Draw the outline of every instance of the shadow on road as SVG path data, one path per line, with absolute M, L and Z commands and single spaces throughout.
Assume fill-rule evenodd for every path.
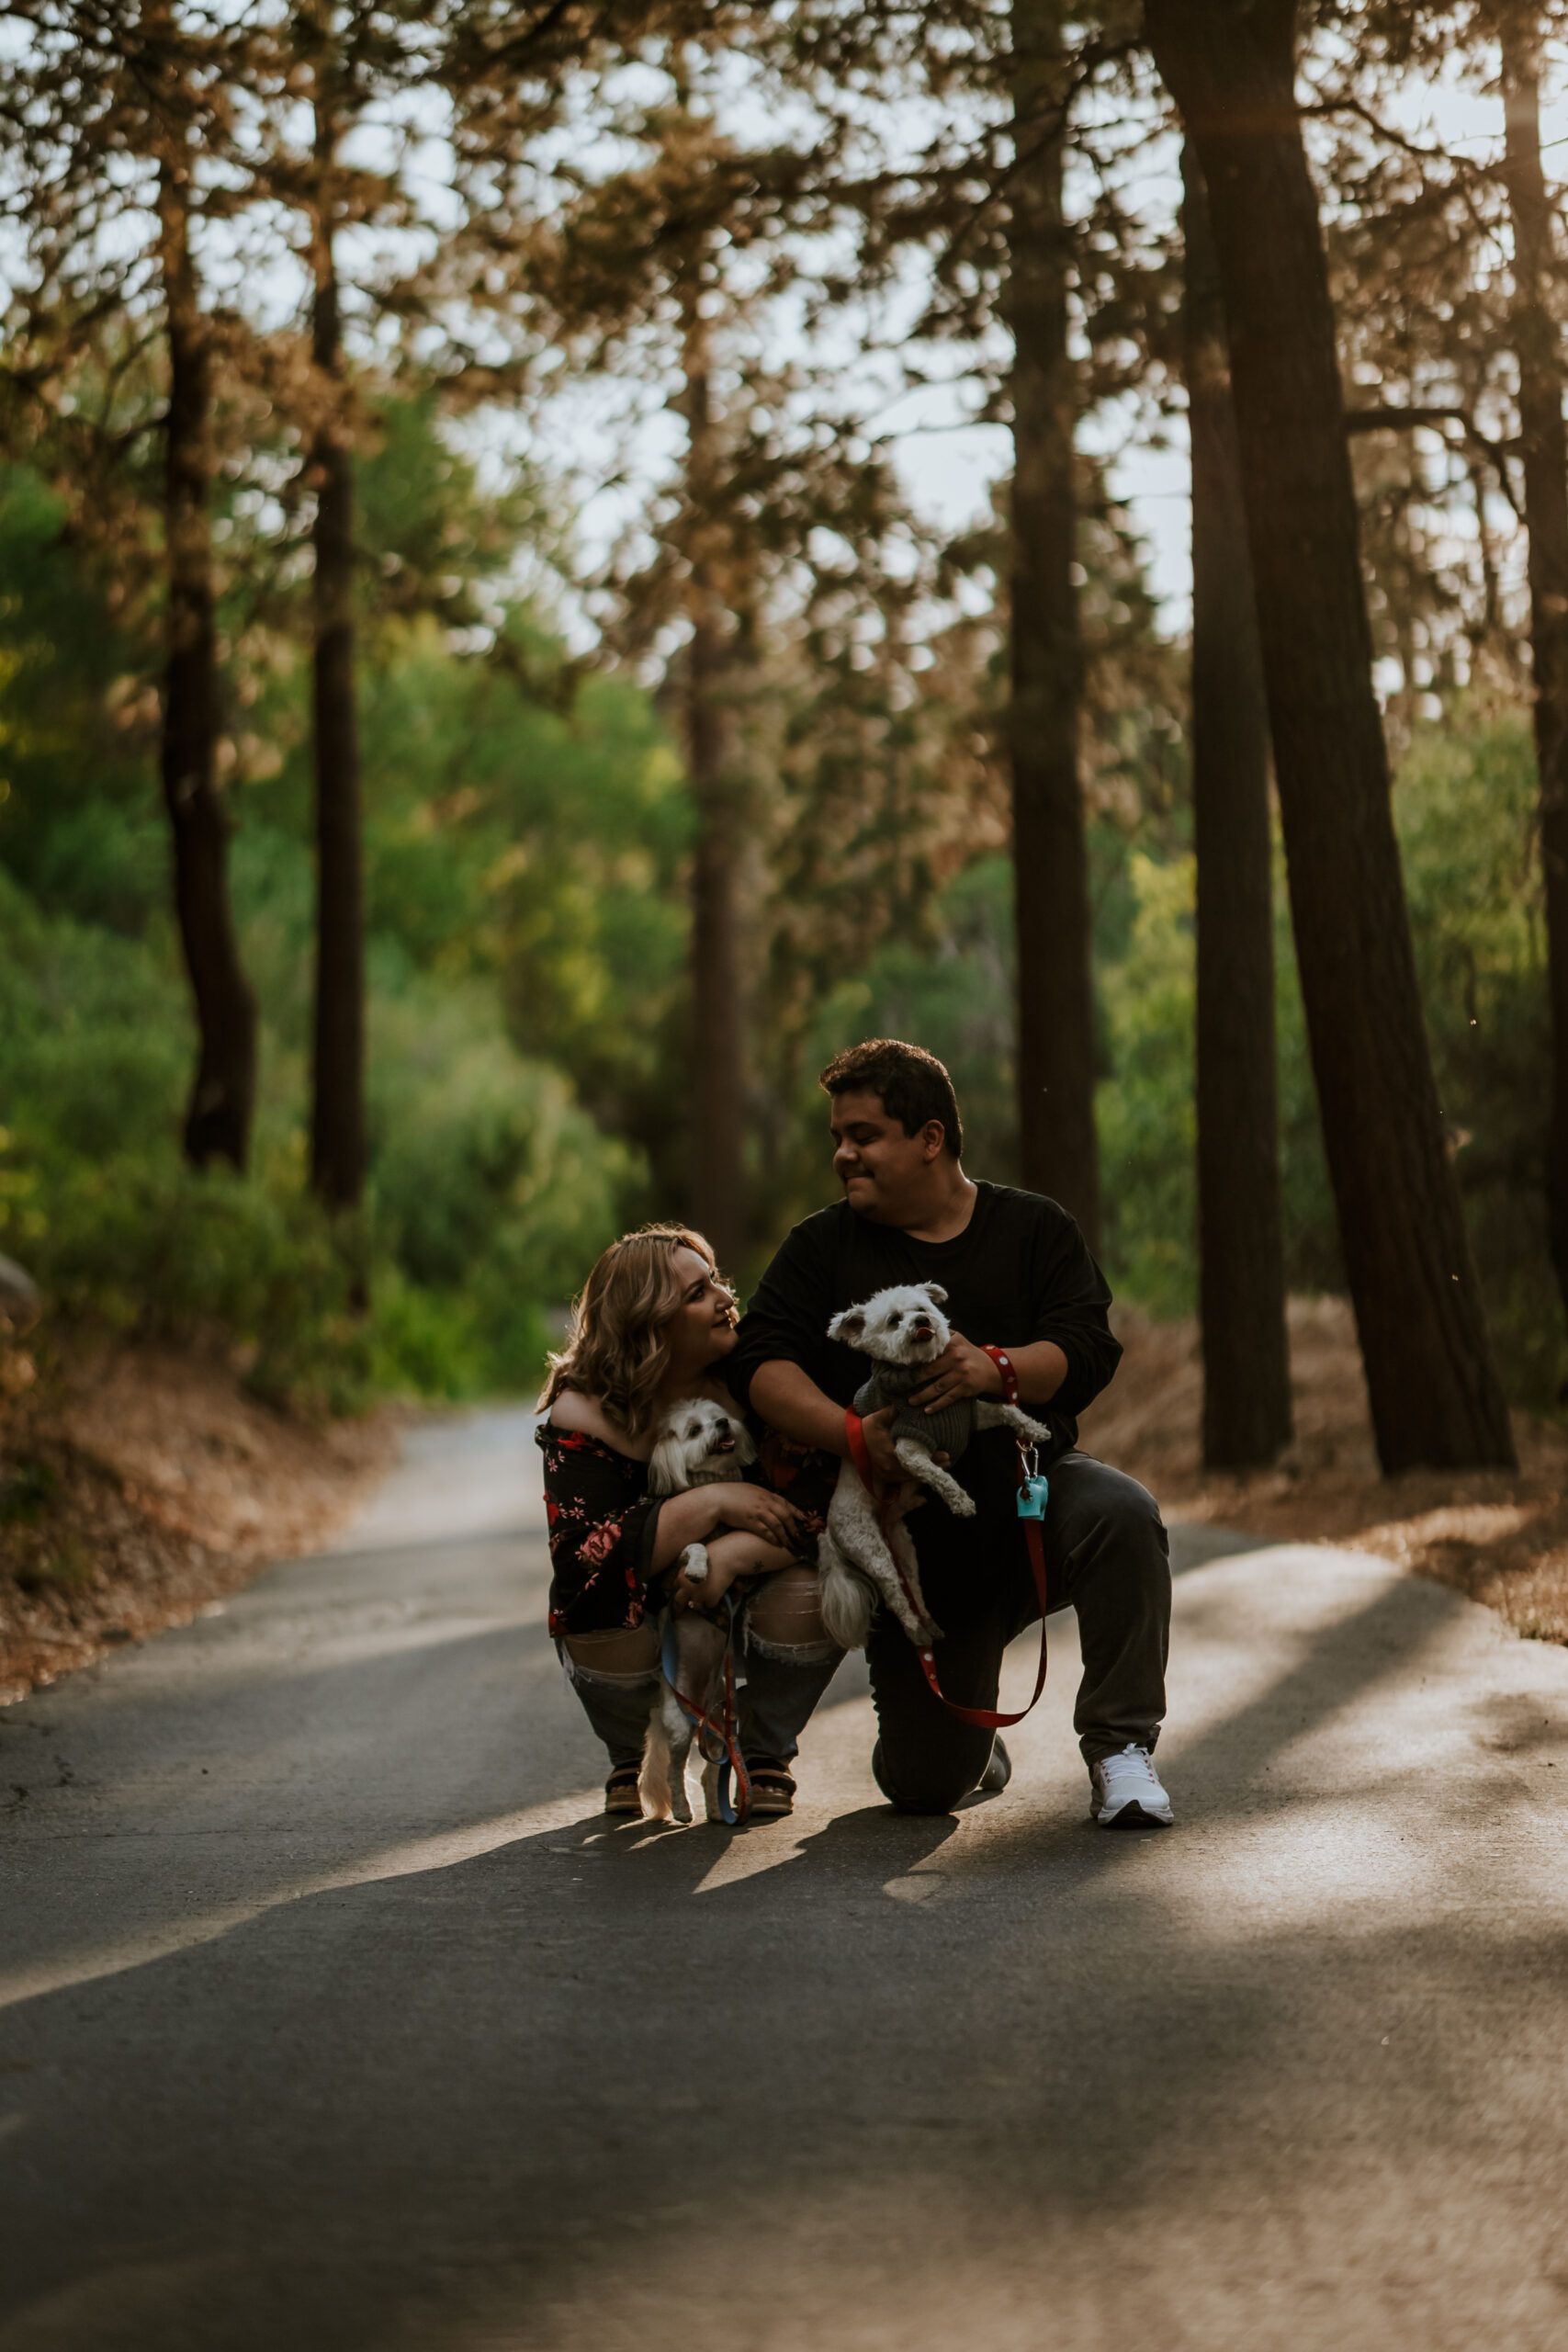
M 1382 1582 L 1271 1631 L 1273 1669 L 1258 1675 L 1233 1589 L 1187 1586 L 1183 1636 L 1226 1697 L 1179 1744 L 1184 1826 L 1171 1837 L 1111 1838 L 1089 1827 L 1065 1780 L 922 1820 L 875 1804 L 734 1831 L 607 1828 L 594 1798 L 574 1796 L 553 1661 L 525 1629 L 419 1634 L 373 1655 L 276 1672 L 254 1753 L 333 1716 L 360 1729 L 344 1859 L 372 1866 L 397 1826 L 395 1869 L 301 1892 L 282 1852 L 237 1866 L 265 1907 L 185 1947 L 14 2003 L 0 2015 L 0 2124 L 9 2171 L 0 2352 L 498 2352 L 899 2351 L 972 2342 L 988 2352 L 1103 2351 L 1151 2335 L 1184 2351 L 1488 2343 L 1475 2314 L 1506 2310 L 1510 2346 L 1551 2346 L 1568 2309 L 1540 2216 L 1560 2211 L 1561 1897 L 1527 1901 L 1511 1826 L 1531 1816 L 1504 1758 L 1479 1781 L 1450 1768 L 1444 1809 L 1431 1806 L 1431 1748 L 1338 1734 L 1372 1703 L 1420 1730 L 1420 1677 L 1465 1606 L 1443 1590 Z M 156 1859 L 168 1925 L 201 1896 L 197 1834 Z M 420 1864 L 424 1835 L 485 1840 L 484 1849 Z M 329 1777 L 293 1792 L 316 1815 L 345 1809 Z M 1465 1904 L 1455 1901 L 1455 1838 L 1465 1835 Z

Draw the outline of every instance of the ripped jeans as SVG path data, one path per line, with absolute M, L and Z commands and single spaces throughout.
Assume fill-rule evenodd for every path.
M 817 1571 L 802 1564 L 764 1577 L 742 1604 L 738 1640 L 739 1745 L 748 1762 L 767 1758 L 786 1764 L 797 1754 L 799 1736 L 844 1654 L 829 1639 L 820 1619 Z M 637 1628 L 565 1636 L 556 1643 L 565 1672 L 615 1770 L 640 1764 L 650 1710 L 659 1688 L 660 1623 L 653 1620 Z

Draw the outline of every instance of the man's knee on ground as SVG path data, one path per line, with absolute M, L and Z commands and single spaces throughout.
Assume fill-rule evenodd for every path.
M 882 1792 L 898 1812 L 927 1816 L 949 1812 L 977 1787 L 991 1755 L 991 1734 L 979 1735 L 975 1743 L 945 1744 L 942 1752 L 896 1756 L 890 1763 L 886 1739 L 879 1740 L 874 1755 L 874 1774 Z

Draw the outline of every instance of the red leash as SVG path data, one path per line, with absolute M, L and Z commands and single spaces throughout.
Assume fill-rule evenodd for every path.
M 1029 1560 L 1041 1611 L 1041 1647 L 1036 1679 L 1031 1699 L 1023 1709 L 1011 1713 L 967 1707 L 948 1698 L 941 1687 L 931 1646 L 916 1646 L 929 1687 L 939 1701 L 958 1717 L 979 1727 L 997 1729 L 1019 1723 L 1034 1708 L 1043 1690 L 1047 1673 L 1047 1580 L 1043 1551 L 1042 1518 L 1035 1511 L 1021 1511 Z M 919 1613 L 891 1539 L 889 1499 L 874 1468 L 863 1437 L 862 1419 L 851 1408 L 846 1411 L 846 1432 L 853 1465 L 878 1507 L 879 1523 L 911 1609 Z M 1015 1369 L 1003 1349 L 987 1346 L 983 1351 L 998 1364 L 1009 1403 L 1019 1405 L 1019 1384 Z M 1018 1441 L 1020 1496 L 1032 1494 L 1032 1476 L 1022 1440 Z

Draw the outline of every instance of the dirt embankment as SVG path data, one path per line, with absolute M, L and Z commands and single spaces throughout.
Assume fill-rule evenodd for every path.
M 1568 1430 L 1525 1415 L 1514 1417 L 1519 1472 L 1413 1473 L 1384 1480 L 1378 1471 L 1360 1359 L 1348 1304 L 1336 1299 L 1293 1299 L 1289 1311 L 1296 1439 L 1273 1469 L 1246 1476 L 1204 1476 L 1200 1458 L 1201 1367 L 1196 1323 L 1157 1325 L 1134 1311 L 1117 1310 L 1112 1318 L 1127 1352 L 1111 1390 L 1082 1418 L 1081 1441 L 1088 1449 L 1134 1474 L 1158 1496 L 1168 1520 L 1218 1523 L 1275 1541 L 1320 1540 L 1368 1551 L 1454 1587 L 1495 1609 L 1523 1634 L 1568 1643 Z
M 101 1656 L 110 1647 L 188 1621 L 273 1559 L 308 1553 L 341 1524 L 397 1446 L 392 1416 L 314 1427 L 281 1416 L 250 1396 L 224 1361 L 144 1346 L 72 1353 L 33 1382 L 12 1351 L 0 1404 L 0 1703 Z

